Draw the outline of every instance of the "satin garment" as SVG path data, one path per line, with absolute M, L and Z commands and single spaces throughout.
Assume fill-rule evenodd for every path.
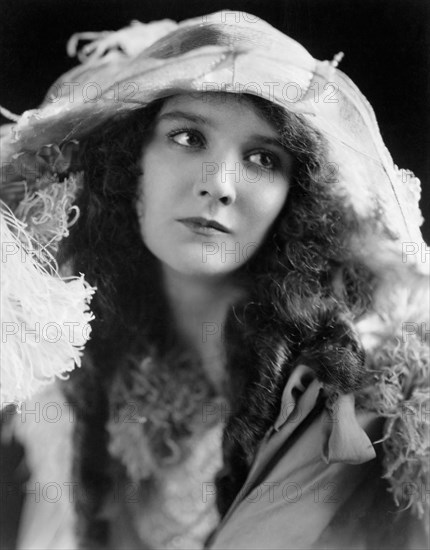
M 298 365 L 290 377 L 283 394 L 281 410 L 273 428 L 268 432 L 262 442 L 243 488 L 211 538 L 209 545 L 210 550 L 267 549 L 291 550 L 326 549 L 428 549 L 428 540 L 422 523 L 405 513 L 395 510 L 385 482 L 381 477 L 381 439 L 383 420 L 374 413 L 356 409 L 354 394 L 342 395 L 330 406 L 324 401 L 322 385 L 308 366 Z

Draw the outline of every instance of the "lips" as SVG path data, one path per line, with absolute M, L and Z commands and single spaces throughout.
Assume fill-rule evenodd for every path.
M 207 219 L 202 217 L 190 217 L 176 220 L 178 221 L 197 233 L 200 233 L 206 235 L 213 235 L 219 233 L 230 233 L 230 230 L 226 227 L 218 222 L 214 220 Z

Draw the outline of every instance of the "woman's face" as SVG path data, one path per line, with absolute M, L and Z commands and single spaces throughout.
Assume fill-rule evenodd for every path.
M 142 172 L 138 212 L 143 240 L 151 252 L 166 265 L 182 273 L 197 276 L 225 276 L 237 269 L 247 261 L 263 241 L 285 202 L 290 184 L 292 157 L 278 142 L 279 136 L 276 130 L 256 109 L 250 101 L 234 94 L 213 93 L 174 95 L 166 101 L 156 118 L 153 133 L 144 149 L 141 161 Z

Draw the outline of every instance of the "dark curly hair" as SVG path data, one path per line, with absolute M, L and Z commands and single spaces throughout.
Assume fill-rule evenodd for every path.
M 349 392 L 361 386 L 364 369 L 364 352 L 353 324 L 370 306 L 375 281 L 371 272 L 353 258 L 348 242 L 359 226 L 354 213 L 335 192 L 337 173 L 327 168 L 328 146 L 323 136 L 299 115 L 293 114 L 259 97 L 247 96 L 254 106 L 278 131 L 283 145 L 295 158 L 288 198 L 264 243 L 236 274 L 247 295 L 230 309 L 224 329 L 226 348 L 228 382 L 226 390 L 231 407 L 223 438 L 223 467 L 216 479 L 218 509 L 223 516 L 243 485 L 258 444 L 277 416 L 285 383 L 297 362 L 303 360 L 315 370 L 318 377 L 332 394 Z M 85 498 L 77 498 L 78 531 L 82 548 L 107 545 L 108 524 L 99 517 L 103 503 L 112 486 L 112 458 L 108 451 L 108 435 L 106 427 L 111 411 L 110 393 L 114 379 L 122 378 L 124 385 L 132 384 L 133 374 L 146 357 L 166 367 L 150 370 L 148 376 L 159 376 L 169 370 L 169 357 L 166 351 L 181 345 L 160 280 L 160 264 L 142 242 L 136 211 L 137 185 L 141 173 L 139 164 L 145 140 L 150 139 L 153 121 L 164 101 L 160 100 L 111 122 L 88 138 L 83 145 L 80 161 L 85 175 L 85 186 L 77 201 L 81 216 L 60 250 L 60 262 L 71 261 L 75 272 L 84 272 L 88 281 L 98 289 L 92 306 L 96 317 L 82 368 L 75 371 L 63 390 L 76 408 L 74 476 L 84 489 Z M 180 428 L 173 434 L 180 438 Z

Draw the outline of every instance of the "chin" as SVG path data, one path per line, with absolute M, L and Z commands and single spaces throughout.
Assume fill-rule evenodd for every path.
M 145 241 L 145 244 L 155 257 L 157 257 L 161 264 L 179 273 L 193 277 L 225 277 L 237 270 L 245 263 L 246 259 L 238 257 L 238 255 L 216 253 L 216 249 L 207 248 L 205 253 L 202 248 L 202 244 L 190 243 L 184 244 L 178 241 L 175 246 L 160 246 L 160 241 L 154 242 Z
M 167 261 L 159 258 L 162 262 L 168 265 L 172 269 L 184 275 L 201 278 L 226 277 L 238 269 L 242 265 L 232 261 L 227 261 L 221 262 L 220 258 L 215 257 L 209 258 L 203 263 L 201 256 L 197 257 L 188 257 L 184 255 L 179 258 L 171 258 Z

